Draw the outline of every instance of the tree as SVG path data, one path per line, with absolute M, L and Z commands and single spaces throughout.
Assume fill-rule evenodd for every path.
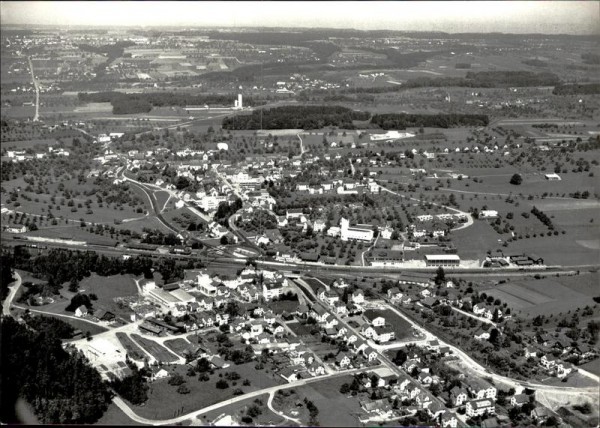
M 221 378 L 218 382 L 217 380 L 216 387 L 219 389 L 227 389 L 229 386 L 228 382 L 226 380 L 222 379 Z
M 523 179 L 521 175 L 516 173 L 511 177 L 510 182 L 510 184 L 515 185 L 519 185 L 522 183 Z
M 229 240 L 227 236 L 225 235 L 220 238 L 220 244 L 223 245 L 227 245 L 229 242 Z
M 435 278 L 434 280 L 437 285 L 440 285 L 444 283 L 445 281 L 445 272 L 443 268 L 441 266 L 437 269 Z

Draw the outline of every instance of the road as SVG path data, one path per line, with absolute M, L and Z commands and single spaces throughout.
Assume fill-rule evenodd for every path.
M 32 307 L 27 307 L 16 305 L 12 305 L 13 307 L 24 310 L 30 310 L 28 311 L 47 315 L 68 318 L 76 320 L 85 322 L 99 327 L 106 328 L 98 323 L 88 320 L 88 319 L 70 315 L 44 311 L 36 309 L 32 309 Z
M 175 418 L 160 420 L 147 419 L 136 414 L 128 404 L 123 401 L 119 396 L 114 396 L 113 401 L 128 417 L 137 422 L 150 425 L 173 425 L 184 421 L 221 408 L 250 398 L 254 398 L 262 395 L 274 393 L 280 390 L 300 387 L 306 385 L 328 379 L 359 373 L 363 371 L 369 371 L 374 368 L 364 368 L 341 371 L 330 375 L 326 375 L 308 379 L 302 379 L 291 383 L 270 387 L 240 395 L 184 415 Z
M 303 141 L 300 135 L 300 133 L 298 133 L 297 136 L 299 138 L 300 142 L 300 158 L 305 152 L 305 150 L 303 145 Z
M 3 315 L 10 316 L 10 309 L 14 298 L 16 294 L 22 283 L 21 277 L 15 270 L 14 274 L 16 279 L 9 287 L 9 293 L 4 302 L 3 303 Z
M 35 113 L 33 119 L 34 122 L 39 121 L 39 89 L 39 85 L 35 76 L 32 62 L 31 57 L 28 57 L 28 61 L 30 69 L 32 79 L 35 89 L 36 94 Z

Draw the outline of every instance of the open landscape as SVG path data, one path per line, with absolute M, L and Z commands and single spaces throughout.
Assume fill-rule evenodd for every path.
M 2 2 L 0 46 L 0 178 L 1 424 L 207 426 L 420 426 L 449 428 L 523 426 L 598 427 L 600 371 L 600 75 L 598 3 L 590 2 L 319 2 L 237 2 L 16 2 Z

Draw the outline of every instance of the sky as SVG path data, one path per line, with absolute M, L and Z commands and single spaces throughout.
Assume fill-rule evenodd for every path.
M 418 31 L 473 32 L 600 34 L 600 1 L 356 1 L 304 1 L 232 2 L 204 1 L 193 2 L 183 1 L 109 1 L 105 2 L 83 1 L 0 1 L 0 25 L 19 24 L 73 26 L 77 25 L 96 26 L 165 26 L 200 27 L 204 26 L 229 27 L 316 27 Z

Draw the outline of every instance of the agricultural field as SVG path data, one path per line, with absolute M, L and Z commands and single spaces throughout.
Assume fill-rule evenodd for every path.
M 592 298 L 600 295 L 597 285 L 599 280 L 598 273 L 583 273 L 579 275 L 558 277 L 552 276 L 545 276 L 540 279 L 512 279 L 506 283 L 485 291 L 488 295 L 492 295 L 508 305 L 514 313 L 528 317 L 533 317 L 537 315 L 564 314 L 577 308 L 583 308 L 592 303 Z
M 136 334 L 132 334 L 131 338 L 136 342 L 146 351 L 151 355 L 158 361 L 165 363 L 170 363 L 175 362 L 179 360 L 176 356 L 161 345 L 153 340 L 144 338 Z
M 142 361 L 146 358 L 146 355 L 140 347 L 131 339 L 127 333 L 117 332 L 115 334 L 120 343 L 125 349 L 127 351 L 127 355 L 131 358 L 135 360 Z

